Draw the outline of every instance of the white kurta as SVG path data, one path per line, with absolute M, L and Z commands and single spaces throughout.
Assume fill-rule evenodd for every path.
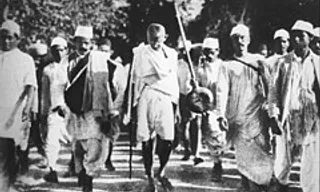
M 22 110 L 24 106 L 24 101 L 19 108 L 17 113 L 15 117 L 14 123 L 8 130 L 5 126 L 17 102 L 19 97 L 24 90 L 26 85 L 30 85 L 37 88 L 37 83 L 35 71 L 35 67 L 33 59 L 28 55 L 22 52 L 18 49 L 16 49 L 6 52 L 2 52 L 0 55 L 0 99 L 0 137 L 6 138 L 10 138 L 14 139 L 18 144 L 20 141 L 23 133 L 22 129 L 26 127 L 25 122 L 23 123 L 21 118 L 22 116 Z
M 55 170 L 56 170 L 56 163 L 58 159 L 58 154 L 60 150 L 60 141 L 66 143 L 71 142 L 71 137 L 68 132 L 66 127 L 68 118 L 68 114 L 65 114 L 65 118 L 59 115 L 57 111 L 53 112 L 52 110 L 58 106 L 66 108 L 64 97 L 64 92 L 67 85 L 68 80 L 67 73 L 67 66 L 65 63 L 61 64 L 54 62 L 44 68 L 44 71 L 42 79 L 42 90 L 41 99 L 42 105 L 41 114 L 45 114 L 48 115 L 47 122 L 47 133 L 45 149 L 46 154 L 48 161 L 49 166 Z
M 281 111 L 281 115 L 285 115 L 282 108 L 287 107 L 288 114 L 285 117 L 287 120 L 283 128 L 283 134 L 277 137 L 275 168 L 274 166 L 275 177 L 283 184 L 287 184 L 289 177 L 291 167 L 294 159 L 293 150 L 302 145 L 301 172 L 301 185 L 304 192 L 314 192 L 319 191 L 319 130 L 320 126 L 319 107 L 317 101 L 319 98 L 315 90 L 320 89 L 319 84 L 319 64 L 320 58 L 310 51 L 309 55 L 303 60 L 296 56 L 294 52 L 288 54 L 279 60 L 278 68 L 275 74 L 275 83 L 270 92 L 270 105 L 271 107 L 269 112 L 270 116 L 277 116 Z M 288 106 L 284 105 L 288 100 Z

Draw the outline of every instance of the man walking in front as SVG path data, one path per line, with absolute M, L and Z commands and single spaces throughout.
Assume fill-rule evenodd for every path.
M 76 30 L 74 40 L 76 50 L 66 60 L 68 63 L 68 76 L 69 84 L 66 90 L 66 102 L 71 111 L 70 122 L 75 162 L 75 169 L 78 174 L 78 182 L 83 188 L 83 192 L 92 192 L 93 188 L 93 177 L 99 176 L 99 172 L 103 165 L 106 158 L 108 146 L 107 147 L 108 140 L 102 132 L 101 128 L 101 124 L 116 116 L 117 112 L 113 110 L 113 105 L 112 101 L 108 75 L 109 75 L 107 63 L 108 55 L 104 53 L 96 51 L 91 51 L 91 43 L 93 36 L 93 28 L 88 26 L 78 26 Z
M 134 54 L 135 76 L 135 98 L 134 103 L 137 108 L 137 141 L 142 143 L 143 156 L 146 174 L 148 178 L 148 185 L 146 191 L 151 192 L 157 191 L 154 174 L 153 167 L 154 156 L 156 148 L 160 161 L 160 167 L 157 176 L 164 189 L 167 191 L 173 190 L 173 186 L 165 175 L 165 169 L 169 159 L 172 149 L 172 142 L 174 138 L 174 125 L 175 115 L 174 117 L 175 108 L 178 102 L 179 94 L 179 90 L 177 74 L 178 62 L 178 57 L 176 51 L 171 48 L 167 47 L 164 43 L 166 39 L 166 32 L 164 26 L 154 23 L 149 25 L 147 32 L 148 45 L 143 45 L 134 50 Z
M 264 64 L 260 55 L 248 53 L 248 46 L 250 42 L 250 35 L 249 28 L 243 24 L 239 24 L 232 29 L 230 36 L 234 50 L 234 54 L 231 60 L 226 63 L 221 69 L 217 87 L 217 113 L 220 120 L 227 119 L 229 126 L 227 133 L 227 140 L 234 146 L 238 169 L 242 177 L 241 187 L 240 191 L 247 192 L 259 192 L 264 190 L 269 184 L 271 180 L 273 172 L 273 162 L 272 157 L 269 153 L 270 148 L 268 143 L 269 139 L 268 132 L 268 115 L 264 108 L 264 104 L 267 99 L 267 91 L 268 81 L 266 80 L 267 66 Z M 223 120 L 218 123 L 223 124 Z

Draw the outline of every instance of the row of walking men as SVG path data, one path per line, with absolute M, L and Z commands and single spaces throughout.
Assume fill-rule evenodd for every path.
M 164 173 L 172 151 L 175 134 L 174 125 L 180 120 L 182 132 L 186 133 L 190 123 L 196 123 L 201 131 L 204 142 L 207 146 L 214 163 L 212 177 L 214 181 L 221 181 L 223 172 L 221 154 L 231 146 L 235 149 L 237 165 L 242 178 L 240 191 L 288 191 L 288 178 L 294 158 L 292 154 L 302 146 L 301 173 L 301 185 L 304 191 L 319 192 L 319 84 L 319 58 L 309 47 L 311 40 L 319 35 L 309 22 L 298 20 L 293 26 L 290 34 L 282 29 L 275 32 L 274 39 L 278 47 L 274 55 L 266 60 L 260 55 L 249 53 L 250 33 L 248 26 L 239 24 L 232 28 L 230 35 L 235 54 L 229 61 L 223 61 L 218 58 L 220 46 L 217 38 L 206 38 L 202 45 L 202 53 L 196 68 L 196 78 L 192 80 L 184 59 L 178 60 L 177 52 L 164 44 L 166 37 L 166 30 L 162 25 L 155 23 L 150 24 L 147 30 L 147 45 L 141 44 L 133 50 L 134 55 L 130 73 L 126 76 L 130 77 L 129 85 L 114 86 L 110 81 L 112 74 L 108 62 L 118 65 L 110 59 L 108 54 L 91 50 L 92 27 L 78 26 L 74 36 L 75 51 L 67 56 L 67 41 L 61 37 L 57 37 L 51 41 L 51 50 L 55 61 L 45 68 L 41 81 L 37 83 L 33 59 L 16 48 L 21 34 L 19 25 L 10 20 L 3 23 L 1 30 L 1 88 L 6 91 L 2 93 L 0 106 L 2 122 L 1 131 L 2 154 L 1 163 L 1 189 L 8 192 L 14 179 L 15 146 L 19 146 L 23 150 L 27 147 L 26 136 L 28 134 L 30 113 L 35 103 L 36 89 L 41 82 L 41 113 L 48 115 L 44 121 L 48 129 L 45 152 L 51 172 L 44 176 L 47 181 L 58 182 L 56 166 L 61 140 L 72 141 L 75 170 L 80 185 L 85 192 L 93 190 L 93 178 L 97 177 L 108 156 L 110 147 L 119 135 L 120 113 L 126 125 L 132 118 L 131 106 L 136 115 L 136 141 L 142 143 L 142 153 L 148 182 L 145 191 L 157 191 L 157 180 L 167 192 L 175 189 Z M 205 86 L 214 96 L 210 101 L 210 107 L 200 113 L 191 112 L 187 102 L 187 95 L 192 89 L 196 91 Z M 158 151 L 160 166 L 156 174 L 153 169 L 154 153 Z M 123 111 L 124 87 L 128 87 L 128 110 Z M 269 128 L 275 136 L 275 146 L 271 147 Z M 186 158 L 189 154 L 187 137 L 185 138 Z M 195 165 L 203 160 L 195 154 Z M 287 53 L 290 38 L 293 50 Z

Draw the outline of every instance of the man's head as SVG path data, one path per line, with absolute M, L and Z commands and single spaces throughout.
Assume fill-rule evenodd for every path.
M 311 41 L 313 37 L 313 26 L 311 23 L 301 20 L 297 20 L 291 29 L 291 38 L 292 44 L 294 49 L 303 49 L 308 48 Z
M 205 38 L 202 44 L 202 54 L 207 61 L 211 62 L 215 61 L 218 57 L 220 50 L 219 42 L 218 39 L 209 37 L 210 38 Z
M 274 35 L 274 48 L 275 53 L 282 55 L 286 53 L 287 53 L 288 49 L 290 45 L 289 41 L 290 39 L 290 37 L 289 32 L 288 32 L 284 29 L 280 29 L 276 31 Z
M 258 53 L 264 57 L 266 58 L 268 56 L 268 52 L 269 52 L 267 44 L 263 43 L 261 43 L 260 45 L 259 43 L 258 49 Z
M 15 48 L 17 48 L 20 38 L 20 27 L 18 24 L 11 20 L 6 20 L 2 25 L 0 31 L 0 38 L 1 42 L 0 42 L 2 50 L 5 51 L 9 51 Z
M 53 57 L 56 62 L 60 62 L 62 58 L 64 58 L 68 53 L 68 46 L 67 42 L 64 38 L 60 37 L 55 37 L 52 41 L 50 46 L 51 48 L 51 52 Z
M 30 43 L 36 43 L 37 41 L 37 33 L 34 29 L 32 32 L 31 30 L 31 33 L 28 38 L 29 39 Z
M 241 55 L 246 52 L 247 52 L 248 48 L 248 46 L 250 43 L 250 32 L 248 27 L 242 24 L 239 24 L 232 28 L 230 35 L 232 42 L 233 48 L 236 55 Z
M 152 49 L 157 50 L 159 50 L 163 45 L 166 40 L 167 37 L 165 27 L 162 25 L 157 23 L 153 23 L 149 25 L 147 29 L 147 40 L 150 45 Z
M 106 38 L 103 38 L 99 40 L 98 44 L 98 48 L 100 51 L 108 53 L 111 56 L 113 54 L 112 45 L 112 43 L 110 39 Z
M 44 57 L 46 56 L 48 52 L 48 48 L 47 45 L 40 42 L 38 42 L 36 43 L 31 45 L 29 49 L 29 52 L 30 54 L 33 58 L 35 62 L 36 66 L 40 66 Z
M 75 32 L 74 39 L 75 46 L 76 50 L 79 55 L 86 55 L 90 50 L 92 46 L 93 30 L 93 28 L 89 26 L 78 26 Z
M 311 45 L 310 45 L 314 53 L 317 53 L 315 54 L 320 55 L 320 27 L 318 27 L 314 29 L 314 37 L 311 43 Z
M 186 40 L 185 45 L 186 43 L 186 48 L 185 50 L 185 46 L 181 37 L 180 39 L 179 37 L 178 42 L 177 49 L 178 53 L 182 56 L 182 55 L 186 55 L 186 50 L 190 52 L 190 51 L 192 47 L 192 42 L 190 40 Z

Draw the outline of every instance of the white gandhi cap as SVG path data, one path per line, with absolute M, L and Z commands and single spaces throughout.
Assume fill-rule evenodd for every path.
M 219 43 L 218 39 L 209 37 L 210 38 L 205 38 L 202 44 L 202 48 L 217 49 L 219 48 Z
M 250 36 L 250 32 L 248 27 L 242 24 L 240 24 L 236 25 L 236 26 L 232 28 L 230 35 L 231 36 L 235 35 L 236 34 L 249 37 Z
M 11 20 L 6 20 L 3 24 L 2 23 L 1 30 L 7 30 L 18 36 L 20 36 L 21 35 L 20 26 L 15 22 Z
M 52 41 L 50 46 L 52 47 L 58 45 L 65 47 L 67 47 L 67 42 L 64 38 L 60 37 L 55 37 Z
M 48 50 L 48 49 L 47 45 L 40 42 L 38 42 L 36 43 L 31 45 L 30 50 L 33 53 L 37 56 L 42 56 L 47 54 Z
M 314 36 L 320 38 L 320 27 L 316 27 L 314 30 Z
M 291 29 L 292 31 L 297 30 L 304 31 L 310 33 L 312 36 L 314 33 L 313 25 L 309 22 L 301 20 L 297 20 L 294 24 L 292 28 Z
M 290 37 L 289 32 L 284 29 L 281 29 L 277 30 L 274 34 L 274 39 L 280 38 L 289 39 L 290 39 Z
M 91 39 L 93 38 L 93 28 L 90 26 L 78 26 L 76 29 L 74 37 L 81 37 Z

